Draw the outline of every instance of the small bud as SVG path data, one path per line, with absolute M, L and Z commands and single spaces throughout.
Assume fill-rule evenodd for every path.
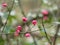
M 14 36 L 18 36 L 20 34 L 16 32 L 15 31 Z
M 22 18 L 23 22 L 27 22 L 27 18 L 25 17 Z
M 18 25 L 17 30 L 22 30 L 22 28 L 23 27 L 19 26 Z
M 48 15 L 48 11 L 47 10 L 43 10 L 42 13 L 44 15 Z
M 46 16 L 44 16 L 43 19 L 46 20 L 49 18 Z
M 3 3 L 2 5 L 3 7 L 7 7 L 7 3 Z
M 20 33 L 20 30 L 16 30 L 17 33 Z
M 30 33 L 26 33 L 25 36 L 26 37 L 30 37 Z
M 38 24 L 37 23 L 37 20 L 33 20 L 32 23 L 34 25 Z

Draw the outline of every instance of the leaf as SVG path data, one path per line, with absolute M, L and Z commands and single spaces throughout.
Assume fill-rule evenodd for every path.
M 7 25 L 4 30 L 5 33 L 9 33 L 14 32 L 14 28 L 10 25 Z
M 4 45 L 4 41 L 2 37 L 0 37 L 0 45 Z
M 45 32 L 43 31 L 40 32 L 42 36 L 45 36 Z
M 15 16 L 11 16 L 10 14 L 8 21 L 10 22 L 8 23 L 12 23 L 12 20 L 17 18 Z

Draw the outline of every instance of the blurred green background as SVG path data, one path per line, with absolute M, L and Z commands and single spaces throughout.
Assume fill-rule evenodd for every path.
M 48 15 L 48 20 L 44 20 L 44 23 L 46 31 L 48 35 L 48 36 L 51 40 L 52 42 L 54 40 L 54 36 L 56 32 L 57 24 L 60 24 L 60 0 L 20 0 L 20 2 L 21 3 L 17 3 L 19 2 L 18 0 L 14 0 L 14 3 L 13 8 L 10 13 L 10 15 L 8 19 L 6 27 L 5 26 L 4 31 L 2 34 L 1 32 L 3 28 L 3 24 L 5 23 L 7 18 L 9 14 L 8 10 L 7 9 L 7 8 L 3 8 L 2 6 L 2 2 L 3 4 L 4 2 L 8 4 L 8 7 L 10 9 L 11 9 L 13 2 L 13 0 L 0 0 L 0 17 L 1 15 L 0 20 L 0 45 L 34 45 L 33 41 L 32 36 L 28 38 L 25 37 L 24 34 L 21 34 L 17 37 L 14 36 L 14 34 L 10 34 L 14 32 L 15 32 L 16 28 L 18 25 L 22 25 L 23 29 L 21 32 L 25 32 L 28 31 L 28 27 L 23 23 L 22 19 L 23 15 L 21 11 L 23 8 L 23 10 L 25 14 L 25 15 L 28 19 L 29 20 L 27 24 L 29 24 L 30 28 L 31 26 L 31 31 L 34 31 L 36 32 L 33 32 L 33 36 L 34 36 L 36 41 L 38 45 L 49 45 L 48 41 L 47 40 L 44 32 L 43 29 L 41 22 L 41 18 L 40 20 L 42 13 L 41 15 L 41 11 L 45 9 L 48 10 L 49 14 Z M 31 20 L 34 20 L 32 19 L 37 19 L 38 20 L 38 24 L 35 26 L 33 28 L 32 22 L 31 24 Z M 56 45 L 60 45 L 60 31 L 59 29 L 58 35 L 57 42 L 56 40 Z M 39 29 L 38 26 L 39 25 L 40 25 L 40 29 L 41 29 L 40 31 Z M 36 31 L 34 30 L 39 30 L 39 31 Z M 21 4 L 21 6 L 19 5 L 20 4 Z

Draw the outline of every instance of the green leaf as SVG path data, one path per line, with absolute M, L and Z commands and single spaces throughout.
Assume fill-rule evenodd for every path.
M 14 28 L 10 25 L 7 25 L 4 30 L 5 33 L 9 33 L 14 32 Z
M 4 41 L 2 37 L 0 37 L 0 45 L 4 45 Z
M 17 18 L 15 16 L 11 16 L 10 14 L 8 21 L 10 22 L 8 23 L 12 23 L 12 20 Z
M 40 32 L 42 36 L 45 36 L 45 32 L 43 31 Z

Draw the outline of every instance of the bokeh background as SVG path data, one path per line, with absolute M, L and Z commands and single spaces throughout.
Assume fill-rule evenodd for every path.
M 31 35 L 29 38 L 28 38 L 23 35 L 25 34 L 21 34 L 18 36 L 16 38 L 16 35 L 15 37 L 13 33 L 15 32 L 16 28 L 18 25 L 22 25 L 23 29 L 21 32 L 23 32 L 30 31 L 28 30 L 28 26 L 26 26 L 22 20 L 23 15 L 21 11 L 23 10 L 23 11 L 25 15 L 28 19 L 27 25 L 28 23 L 31 28 L 31 31 L 33 31 L 35 32 L 32 32 L 35 39 L 37 43 L 37 45 L 49 45 L 49 43 L 46 38 L 46 36 L 43 29 L 41 22 L 41 19 L 40 19 L 42 15 L 41 11 L 44 10 L 48 10 L 49 14 L 48 13 L 49 17 L 48 15 L 48 20 L 44 20 L 44 23 L 47 34 L 51 41 L 53 42 L 54 38 L 54 36 L 56 32 L 57 28 L 56 30 L 58 24 L 60 24 L 60 0 L 20 0 L 20 2 L 18 0 L 14 0 L 14 6 L 13 3 L 13 0 L 0 0 L 0 45 L 34 45 L 33 40 Z M 7 3 L 8 4 L 8 8 L 10 9 L 11 9 L 10 16 L 9 15 L 8 21 L 7 18 L 9 14 L 9 12 L 6 7 L 2 7 L 3 2 L 4 3 Z M 59 36 L 57 36 L 56 45 L 60 45 L 60 29 L 57 35 Z M 34 19 L 38 20 L 38 24 L 37 25 L 33 26 L 33 23 L 32 25 L 31 20 L 33 20 Z M 4 24 L 6 21 L 7 20 L 7 23 L 4 29 L 4 31 L 2 34 L 1 32 L 3 28 Z M 40 26 L 40 31 L 38 27 L 38 26 L 39 24 Z M 13 6 L 12 10 L 11 8 L 12 6 L 13 4 Z M 20 7 L 19 3 L 20 4 L 22 5 Z M 36 30 L 38 30 L 39 30 L 39 31 L 34 31 Z

